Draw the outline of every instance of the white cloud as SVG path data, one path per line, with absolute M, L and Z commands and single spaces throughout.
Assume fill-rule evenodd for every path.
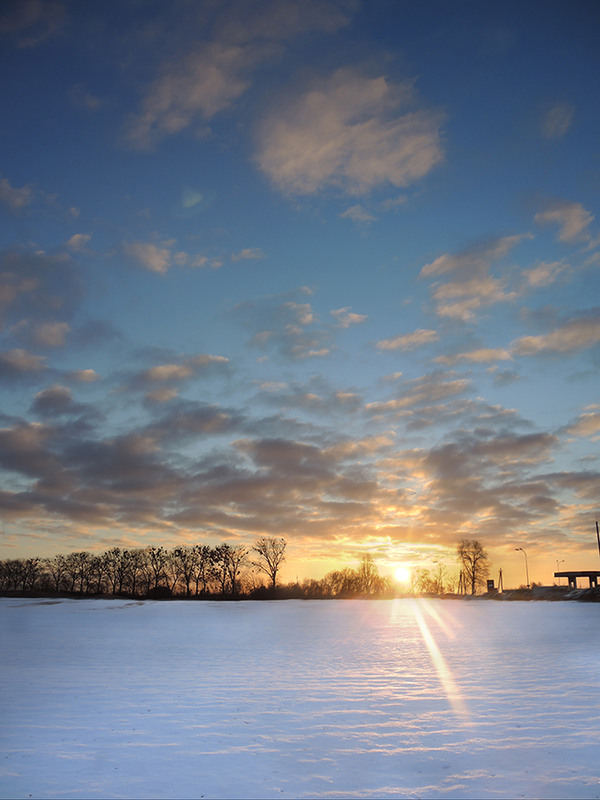
M 87 234 L 74 234 L 66 243 L 66 247 L 76 252 L 85 250 L 87 245 L 91 239 L 91 235 Z
M 562 138 L 567 132 L 571 126 L 574 113 L 574 107 L 564 103 L 558 103 L 546 112 L 542 124 L 542 134 L 545 138 L 552 139 Z
M 567 430 L 572 435 L 583 437 L 590 437 L 592 441 L 596 441 L 600 439 L 600 411 L 597 405 L 589 406 L 589 410 L 581 414 L 578 418 Z
M 7 178 L 0 178 L 0 204 L 12 211 L 20 211 L 32 203 L 35 197 L 35 191 L 32 185 L 28 184 L 20 188 L 12 187 Z
M 490 264 L 502 258 L 524 238 L 532 238 L 531 233 L 522 235 L 514 235 L 498 238 L 484 244 L 466 249 L 457 254 L 444 254 L 422 268 L 421 275 L 425 277 L 431 277 L 451 272 L 468 275 L 477 274 L 487 270 Z
M 15 349 L 0 353 L 0 374 L 6 371 L 17 373 L 35 372 L 44 368 L 45 366 L 43 357 L 37 356 L 26 350 L 22 349 Z
M 233 255 L 232 253 L 231 259 L 234 263 L 242 260 L 251 260 L 260 259 L 264 258 L 264 254 L 260 248 L 246 248 Z
M 351 194 L 367 192 L 379 185 L 407 186 L 425 175 L 443 159 L 440 132 L 442 114 L 426 110 L 410 110 L 415 104 L 415 94 L 412 82 L 393 83 L 384 76 L 368 78 L 351 68 L 342 68 L 269 113 L 261 125 L 257 158 L 258 164 L 280 191 L 292 194 L 313 194 L 328 185 L 338 186 Z
M 448 365 L 454 364 L 460 361 L 465 361 L 473 363 L 487 363 L 493 361 L 513 360 L 511 355 L 505 348 L 480 348 L 475 350 L 463 353 L 447 356 L 441 356 L 434 358 L 434 362 L 440 363 Z
M 400 412 L 417 406 L 429 406 L 464 392 L 469 388 L 470 384 L 469 380 L 456 378 L 451 375 L 438 374 L 434 373 L 404 382 L 398 397 L 388 401 L 368 403 L 366 409 L 377 414 L 389 412 Z
M 368 223 L 376 220 L 376 218 L 359 204 L 350 207 L 339 215 L 342 218 L 346 218 L 350 219 L 354 222 L 361 223 Z
M 124 252 L 147 270 L 161 274 L 165 274 L 168 270 L 172 263 L 172 255 L 171 251 L 168 247 L 160 246 L 150 243 L 138 241 L 124 244 Z
M 368 319 L 367 315 L 362 315 L 351 312 L 351 307 L 344 307 L 330 312 L 336 319 L 339 327 L 346 328 L 350 327 L 351 325 L 363 323 Z
M 159 139 L 179 132 L 188 126 L 198 114 L 208 119 L 227 107 L 249 87 L 250 83 L 245 73 L 264 56 L 259 49 L 229 45 L 217 41 L 205 44 L 176 64 L 166 64 L 163 68 L 163 74 L 154 81 L 143 100 L 141 111 L 130 118 L 127 137 L 131 145 L 143 149 L 149 148 Z
M 70 327 L 68 323 L 62 322 L 43 323 L 35 328 L 34 335 L 34 340 L 38 345 L 46 347 L 60 347 L 64 346 Z
M 583 207 L 582 203 L 560 201 L 553 204 L 544 211 L 536 213 L 535 220 L 538 224 L 554 224 L 559 227 L 558 240 L 564 242 L 575 242 L 590 239 L 587 228 L 594 219 L 593 215 Z
M 412 333 L 399 336 L 377 342 L 376 347 L 381 350 L 393 350 L 400 349 L 405 351 L 434 342 L 439 340 L 439 335 L 435 330 L 425 329 L 418 329 Z
M 535 355 L 546 352 L 563 353 L 584 349 L 600 342 L 600 317 L 595 317 L 573 320 L 549 333 L 543 335 L 522 337 L 512 343 L 511 350 L 518 355 Z
M 518 294 L 514 291 L 506 291 L 506 279 L 493 277 L 490 273 L 492 264 L 506 256 L 514 247 L 524 239 L 532 238 L 531 233 L 498 238 L 455 254 L 445 254 L 424 266 L 421 271 L 422 277 L 435 277 L 452 273 L 453 279 L 445 283 L 434 282 L 432 286 L 432 294 L 437 306 L 437 313 L 441 316 L 466 322 L 474 320 L 477 310 L 495 303 L 513 300 Z
M 164 137 L 178 133 L 200 119 L 208 120 L 231 105 L 251 86 L 253 72 L 260 64 L 281 54 L 283 42 L 297 34 L 311 30 L 333 31 L 348 23 L 353 2 L 334 4 L 326 0 L 291 0 L 285 3 L 277 1 L 259 4 L 237 4 L 218 15 L 214 27 L 215 35 L 211 41 L 201 40 L 199 33 L 193 50 L 180 57 L 167 58 L 161 65 L 158 77 L 150 84 L 142 101 L 140 111 L 129 118 L 127 138 L 132 146 L 143 149 L 150 148 Z
M 528 285 L 534 288 L 539 288 L 551 285 L 556 279 L 560 273 L 564 271 L 565 265 L 561 262 L 542 262 L 535 267 L 527 270 L 523 273 Z
M 92 369 L 83 369 L 71 373 L 70 377 L 74 380 L 79 382 L 86 383 L 90 383 L 99 380 L 99 377 L 96 372 Z

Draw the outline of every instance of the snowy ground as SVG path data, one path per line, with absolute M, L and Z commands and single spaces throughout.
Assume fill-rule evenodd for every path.
M 420 601 L 299 601 L 224 603 L 1 599 L 0 797 L 9 798 L 240 798 L 307 797 L 600 798 L 600 608 L 599 604 Z

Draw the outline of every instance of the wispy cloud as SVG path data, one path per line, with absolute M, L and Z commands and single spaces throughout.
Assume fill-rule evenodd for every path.
M 220 258 L 210 257 L 200 254 L 194 254 L 175 249 L 175 240 L 168 240 L 157 243 L 144 241 L 137 241 L 127 242 L 122 245 L 123 252 L 134 262 L 148 271 L 164 275 L 174 266 L 196 268 L 218 269 L 224 264 Z M 245 255 L 246 258 L 259 257 L 258 255 Z M 254 251 L 242 251 L 248 253 Z
M 367 315 L 363 315 L 352 312 L 351 307 L 344 307 L 330 312 L 336 319 L 338 327 L 347 328 L 353 325 L 360 324 L 364 322 L 368 319 Z
M 596 310 L 584 316 L 574 319 L 546 334 L 521 337 L 511 344 L 511 351 L 517 355 L 530 356 L 546 353 L 565 353 L 581 350 L 600 342 L 600 311 Z
M 123 248 L 125 253 L 141 266 L 149 271 L 161 274 L 165 274 L 173 263 L 173 255 L 171 251 L 168 247 L 162 246 L 147 242 L 136 241 L 124 244 Z
M 66 19 L 66 13 L 65 4 L 59 0 L 19 0 L 19 2 L 5 6 L 10 10 L 0 15 L 0 33 L 11 37 L 18 48 L 31 48 L 35 47 L 61 29 Z
M 539 225 L 551 224 L 559 226 L 558 240 L 563 242 L 570 243 L 589 239 L 590 235 L 587 229 L 594 219 L 594 215 L 583 207 L 582 203 L 563 201 L 554 201 L 546 209 L 535 214 L 535 220 Z
M 264 254 L 260 248 L 245 248 L 238 252 L 231 255 L 231 260 L 234 262 L 238 262 L 244 260 L 258 260 L 264 258 Z
M 582 437 L 590 437 L 592 442 L 600 440 L 600 406 L 593 404 L 578 417 L 576 421 L 567 428 L 567 432 L 572 435 Z
M 259 298 L 254 301 L 247 301 L 237 305 L 232 312 L 252 334 L 251 344 L 261 349 L 274 351 L 287 358 L 298 360 L 310 358 L 321 358 L 330 355 L 332 344 L 332 331 L 321 325 L 309 302 L 298 302 L 299 296 L 313 293 L 305 287 L 296 292 Z
M 450 373 L 435 372 L 418 378 L 403 381 L 400 385 L 397 395 L 390 400 L 373 402 L 366 405 L 367 410 L 375 414 L 394 412 L 401 412 L 418 406 L 429 405 L 466 392 L 470 385 L 470 381 Z
M 368 77 L 353 68 L 341 68 L 328 77 L 316 81 L 308 88 L 266 115 L 259 131 L 257 161 L 260 167 L 281 192 L 303 195 L 315 193 L 331 184 L 350 194 L 361 194 L 383 185 L 404 187 L 423 177 L 442 160 L 443 154 L 440 130 L 443 118 L 440 112 L 416 108 L 417 96 L 412 82 L 395 83 L 384 76 Z
M 439 335 L 436 330 L 426 329 L 419 329 L 409 334 L 399 335 L 395 337 L 377 342 L 376 347 L 381 350 L 394 350 L 399 349 L 404 351 L 411 350 L 416 348 L 439 340 Z
M 349 219 L 356 223 L 369 223 L 375 221 L 376 217 L 359 204 L 357 204 L 350 207 L 340 214 L 339 217 Z
M 31 183 L 19 188 L 12 186 L 7 178 L 0 178 L 0 204 L 6 208 L 14 212 L 20 211 L 33 203 L 36 194 L 35 189 Z
M 434 362 L 448 365 L 452 365 L 461 361 L 473 363 L 485 363 L 498 361 L 513 360 L 511 355 L 505 348 L 479 348 L 479 349 L 452 355 L 439 356 L 433 359 Z
M 558 103 L 548 110 L 545 114 L 542 123 L 542 134 L 545 138 L 552 139 L 558 139 L 563 137 L 571 127 L 575 110 L 573 106 L 565 103 Z
M 518 296 L 516 291 L 507 290 L 508 280 L 504 277 L 494 277 L 490 272 L 492 265 L 503 258 L 524 239 L 532 238 L 529 233 L 498 238 L 464 250 L 456 254 L 444 254 L 422 268 L 420 276 L 434 278 L 443 275 L 452 275 L 454 279 L 446 282 L 435 281 L 432 285 L 432 293 L 438 315 L 467 322 L 474 320 L 479 310 L 496 303 L 514 300 Z
M 142 149 L 151 148 L 163 138 L 180 132 L 193 124 L 209 120 L 229 107 L 251 87 L 255 69 L 266 61 L 279 58 L 284 41 L 309 30 L 333 31 L 348 23 L 354 3 L 349 2 L 338 4 L 322 0 L 306 0 L 302 3 L 288 0 L 288 2 L 230 3 L 213 20 L 212 37 L 204 30 L 198 30 L 194 43 L 183 55 L 173 57 L 161 63 L 157 76 L 146 89 L 139 111 L 129 117 L 126 136 L 130 145 Z
M 37 373 L 45 368 L 45 359 L 26 350 L 18 348 L 12 350 L 0 352 L 0 374 L 6 378 L 13 377 L 29 373 Z

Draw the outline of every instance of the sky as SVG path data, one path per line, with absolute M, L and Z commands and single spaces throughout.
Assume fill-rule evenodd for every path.
M 554 569 L 600 569 L 594 522 L 599 517 L 600 363 L 600 105 L 598 101 L 600 12 L 597 2 L 409 2 L 341 0 L 130 0 L 125 3 L 88 3 L 77 0 L 7 0 L 0 6 L 0 98 L 4 111 L 0 142 L 0 558 L 200 542 L 249 545 L 260 536 L 282 536 L 289 542 L 283 580 L 318 576 L 372 553 L 383 573 L 398 565 L 455 570 L 457 542 L 478 539 L 490 554 L 492 577 L 516 585 L 525 582 L 525 551 L 530 580 L 552 584 Z

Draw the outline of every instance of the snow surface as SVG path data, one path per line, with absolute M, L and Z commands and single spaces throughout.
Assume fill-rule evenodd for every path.
M 1 688 L 1 732 L 0 795 L 4 798 L 252 798 L 299 797 L 600 798 L 600 608 L 597 604 L 411 600 L 370 601 L 190 602 L 138 602 L 122 600 L 30 600 L 13 598 L 0 600 Z

